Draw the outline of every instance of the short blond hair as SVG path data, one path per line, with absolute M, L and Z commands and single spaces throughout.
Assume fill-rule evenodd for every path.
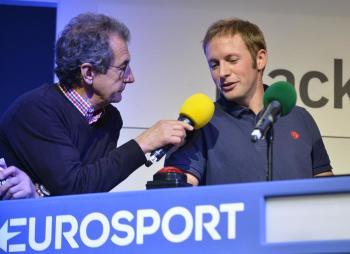
M 253 67 L 256 68 L 256 61 L 257 53 L 262 49 L 266 50 L 266 44 L 263 33 L 258 26 L 248 21 L 246 21 L 236 18 L 229 19 L 219 20 L 211 25 L 208 29 L 204 38 L 202 42 L 202 45 L 205 55 L 207 46 L 213 38 L 217 37 L 226 36 L 233 36 L 239 34 L 244 42 L 252 58 L 253 62 Z

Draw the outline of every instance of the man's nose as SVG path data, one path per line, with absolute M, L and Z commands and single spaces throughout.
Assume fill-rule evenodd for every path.
M 226 77 L 228 76 L 230 72 L 229 65 L 224 62 L 222 63 L 220 63 L 219 70 L 219 74 L 221 78 Z
M 135 80 L 133 73 L 131 69 L 131 67 L 129 67 L 126 71 L 126 72 L 123 78 L 123 82 L 126 83 L 133 83 Z

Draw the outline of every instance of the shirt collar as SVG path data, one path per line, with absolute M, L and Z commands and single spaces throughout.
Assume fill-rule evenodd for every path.
M 102 112 L 99 113 L 94 115 L 95 110 L 93 106 L 89 101 L 84 98 L 77 92 L 72 88 L 70 88 L 60 84 L 57 84 L 59 88 L 66 97 L 80 112 L 90 125 L 96 122 L 101 118 Z
M 238 104 L 235 102 L 228 101 L 224 96 L 220 95 L 219 100 L 218 98 L 217 102 L 223 109 L 225 111 L 235 117 L 239 117 L 244 113 L 252 112 L 249 108 Z M 265 92 L 268 87 L 265 83 L 264 85 L 264 90 Z
M 249 112 L 249 108 L 242 106 L 234 102 L 231 102 L 227 100 L 222 96 L 219 96 L 221 97 L 217 100 L 217 104 L 219 104 L 223 110 L 233 116 L 238 118 L 239 117 L 245 112 Z

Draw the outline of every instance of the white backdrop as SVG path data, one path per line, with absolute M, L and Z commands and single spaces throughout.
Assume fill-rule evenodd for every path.
M 184 100 L 193 93 L 204 92 L 215 100 L 215 91 L 201 47 L 201 41 L 208 26 L 219 18 L 237 17 L 249 20 L 258 24 L 265 34 L 269 55 L 269 60 L 264 79 L 267 84 L 280 80 L 286 80 L 285 76 L 278 76 L 273 79 L 268 75 L 273 71 L 280 69 L 287 70 L 294 79 L 294 83 L 298 93 L 298 105 L 306 107 L 318 123 L 336 174 L 350 173 L 349 161 L 350 147 L 350 99 L 350 68 L 350 36 L 349 32 L 350 20 L 350 0 L 219 0 L 214 1 L 204 0 L 50 0 L 58 3 L 58 14 L 57 31 L 61 31 L 72 16 L 85 11 L 99 12 L 114 16 L 122 21 L 130 28 L 132 35 L 130 47 L 132 59 L 131 65 L 137 81 L 128 86 L 124 93 L 123 101 L 116 105 L 122 114 L 124 121 L 120 144 L 136 136 L 145 128 L 149 127 L 159 119 L 173 119 L 177 117 L 178 110 Z M 150 169 L 142 167 L 114 190 L 123 190 L 144 189 L 145 184 L 162 165 L 162 161 Z M 320 100 L 323 96 L 327 103 L 323 107 L 311 108 L 305 97 L 314 102 Z M 310 81 L 300 86 L 302 78 L 311 71 Z M 335 93 L 339 94 L 343 91 L 344 95 L 337 98 L 337 108 L 335 108 Z M 299 91 L 301 87 L 308 87 L 301 97 Z M 343 64 L 335 69 L 335 59 Z

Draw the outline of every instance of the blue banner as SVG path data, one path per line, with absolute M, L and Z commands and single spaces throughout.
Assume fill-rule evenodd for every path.
M 265 202 L 267 197 L 284 196 L 327 193 L 350 193 L 350 177 L 290 181 L 279 181 L 267 183 L 255 183 L 215 186 L 176 188 L 114 193 L 91 194 L 21 200 L 0 201 L 0 253 L 147 253 L 222 253 L 331 253 L 335 250 L 339 253 L 350 253 L 350 239 L 322 242 L 304 242 L 278 244 L 266 242 Z M 309 248 L 310 252 L 305 251 Z

